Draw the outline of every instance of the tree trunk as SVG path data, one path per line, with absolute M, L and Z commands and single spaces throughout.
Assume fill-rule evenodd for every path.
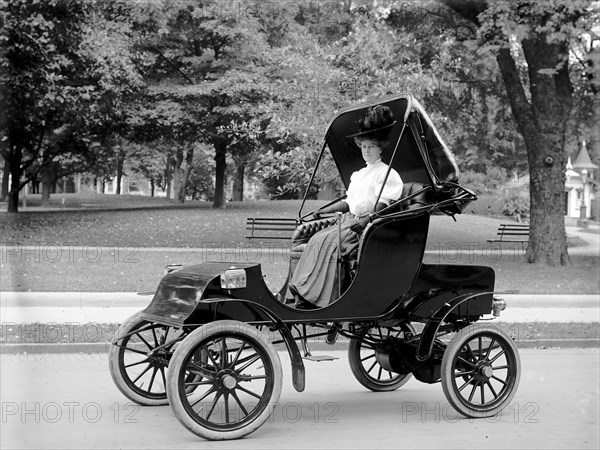
M 190 145 L 185 153 L 185 161 L 184 158 L 184 154 L 183 149 L 177 151 L 176 154 L 174 171 L 174 198 L 180 203 L 184 203 L 186 196 L 188 182 L 190 173 L 192 169 L 193 159 L 194 147 Z
M 184 203 L 186 196 L 187 188 L 191 171 L 193 167 L 193 162 L 194 148 L 191 144 L 186 153 L 186 163 L 185 167 L 182 172 L 181 188 L 179 194 L 179 199 L 178 199 L 180 203 Z
M 245 166 L 242 162 L 238 162 L 236 168 L 235 177 L 233 183 L 233 187 L 232 200 L 235 201 L 239 201 L 239 202 L 243 201 L 244 191 L 244 182 Z
M 9 184 L 10 170 L 10 166 L 9 162 L 6 158 L 2 158 L 4 159 L 4 163 L 2 181 L 0 197 L 0 201 L 4 201 L 7 199 L 9 192 Z
M 42 192 L 41 206 L 47 207 L 49 202 L 50 196 L 54 189 L 54 185 L 56 181 L 56 174 L 57 168 L 54 163 L 50 163 L 40 171 L 41 176 Z
M 121 192 L 121 187 L 123 176 L 124 160 L 124 156 L 121 151 L 119 151 L 117 157 L 117 170 L 116 185 L 115 194 L 120 196 Z
M 154 178 L 151 178 L 150 181 L 151 193 L 151 197 L 154 197 L 155 195 L 155 183 Z
M 45 181 L 43 176 L 42 183 L 42 192 L 41 205 L 45 207 L 47 207 L 48 206 L 51 192 L 50 191 L 50 186 L 49 182 Z
M 530 179 L 530 234 L 526 258 L 529 263 L 544 263 L 549 266 L 570 264 L 567 247 L 563 205 L 566 159 L 566 155 L 564 150 L 567 124 L 572 103 L 571 92 L 572 88 L 568 75 L 568 68 L 564 64 L 555 75 L 542 74 L 539 70 L 554 68 L 564 61 L 568 54 L 568 47 L 548 44 L 545 35 L 539 35 L 523 41 L 523 49 L 528 65 L 530 83 L 531 101 L 527 100 L 515 63 L 508 49 L 501 50 L 497 58 L 501 70 L 514 117 L 527 147 Z
M 173 197 L 177 202 L 181 202 L 180 197 L 181 197 L 182 181 L 182 174 L 183 152 L 181 149 L 175 150 L 175 156 L 172 160 L 173 192 Z
M 10 213 L 17 213 L 18 211 L 19 193 L 19 187 L 14 185 L 17 184 L 18 186 L 18 181 L 17 183 L 13 182 L 11 182 L 11 189 L 9 193 L 8 200 L 8 207 L 7 211 Z
M 20 180 L 21 176 L 21 167 L 22 153 L 20 149 L 15 149 L 10 165 L 10 173 L 11 177 L 10 190 L 8 196 L 8 204 L 7 211 L 10 213 L 17 213 L 19 205 Z
M 170 200 L 171 196 L 171 191 L 172 169 L 172 158 L 171 156 L 167 156 L 165 172 L 166 195 L 166 198 Z
M 34 194 L 38 194 L 39 192 L 39 183 L 37 173 L 35 176 L 31 177 L 30 185 L 31 187 L 31 193 Z
M 226 179 L 226 141 L 217 141 L 215 148 L 216 151 L 215 158 L 216 165 L 215 170 L 215 190 L 214 195 L 213 208 L 225 208 L 224 188 Z
M 567 40 L 559 42 L 548 42 L 548 36 L 534 28 L 540 24 L 532 23 L 532 29 L 521 43 L 526 62 L 530 97 L 527 96 L 507 40 L 505 46 L 498 50 L 497 59 L 513 115 L 527 147 L 530 178 L 530 234 L 526 260 L 531 263 L 544 263 L 550 266 L 570 264 L 567 248 L 563 204 L 566 159 L 565 150 L 566 125 L 572 103 L 572 87 L 568 72 L 569 45 Z M 480 28 L 479 14 L 488 7 L 488 2 L 476 0 L 439 0 L 476 26 Z

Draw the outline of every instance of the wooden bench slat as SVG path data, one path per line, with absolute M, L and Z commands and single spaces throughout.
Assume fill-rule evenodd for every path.
M 498 228 L 497 235 L 501 238 L 497 239 L 488 239 L 487 242 L 499 242 L 497 243 L 506 242 L 527 244 L 529 239 L 529 232 L 530 234 L 529 224 L 500 224 Z M 524 239 L 517 239 L 517 237 L 521 237 Z
M 247 224 L 247 227 L 267 227 L 286 228 L 293 229 L 298 225 L 295 223 L 277 223 L 259 222 L 255 222 L 257 223 L 253 223 Z
M 296 223 L 298 219 L 286 218 L 247 218 L 247 223 L 262 222 L 268 221 L 269 222 L 277 222 Z
M 260 231 L 293 231 L 297 228 L 283 228 L 279 227 L 275 228 L 267 227 L 253 227 L 255 228 L 250 228 L 251 230 Z
M 298 223 L 298 219 L 286 218 L 246 218 L 246 231 L 250 232 L 250 234 L 245 236 L 246 239 L 290 239 L 293 232 L 297 227 Z

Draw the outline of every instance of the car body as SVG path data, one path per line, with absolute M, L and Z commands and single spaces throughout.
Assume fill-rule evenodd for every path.
M 351 280 L 343 287 L 337 300 L 319 309 L 299 309 L 285 300 L 290 276 L 297 258 L 291 258 L 288 279 L 278 292 L 272 292 L 264 282 L 261 264 L 210 262 L 172 268 L 161 280 L 150 304 L 117 331 L 111 353 L 111 373 L 119 389 L 129 398 L 145 405 L 170 403 L 177 418 L 192 432 L 207 439 L 231 439 L 245 436 L 260 427 L 269 417 L 268 408 L 279 398 L 281 370 L 273 345 L 284 342 L 292 364 L 292 382 L 297 391 L 304 390 L 305 359 L 317 359 L 309 349 L 309 338 L 340 334 L 350 339 L 349 354 L 351 369 L 358 381 L 372 391 L 386 391 L 399 388 L 413 375 L 425 384 L 441 382 L 447 398 L 457 410 L 468 417 L 486 417 L 502 410 L 514 396 L 520 377 L 520 361 L 513 340 L 498 328 L 475 323 L 485 316 L 498 316 L 506 304 L 494 293 L 495 273 L 487 266 L 448 264 L 427 264 L 423 261 L 432 214 L 457 215 L 477 196 L 458 184 L 459 170 L 453 156 L 420 103 L 411 94 L 399 94 L 348 107 L 338 113 L 330 123 L 310 184 L 327 151 L 337 166 L 342 184 L 348 188 L 351 174 L 365 164 L 350 135 L 356 130 L 356 123 L 369 107 L 380 104 L 390 107 L 396 119 L 383 160 L 400 175 L 404 183 L 404 196 L 373 215 L 361 237 L 357 254 L 353 256 Z M 306 195 L 298 213 L 298 228 L 290 238 L 291 253 L 299 253 L 314 232 L 326 226 L 336 226 L 336 218 L 312 219 L 314 211 L 305 213 Z M 259 403 L 248 409 L 240 396 L 248 394 L 245 384 L 257 379 L 258 390 L 248 395 Z M 256 359 L 262 362 L 256 378 L 243 373 Z M 141 360 L 127 363 L 128 352 Z M 147 370 L 140 375 L 130 372 L 130 368 Z M 197 407 L 208 398 L 210 406 Z M 349 262 L 339 259 L 340 267 Z

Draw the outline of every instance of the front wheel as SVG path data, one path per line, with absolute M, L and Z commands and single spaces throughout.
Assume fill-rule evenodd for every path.
M 127 398 L 141 405 L 148 406 L 166 405 L 168 401 L 166 390 L 166 372 L 173 350 L 173 346 L 181 339 L 182 331 L 171 327 L 146 321 L 141 318 L 142 311 L 139 311 L 121 324 L 114 337 L 115 344 L 111 345 L 109 349 L 109 371 L 116 386 Z
M 282 386 L 282 369 L 279 357 L 274 348 L 257 328 L 241 322 L 224 320 L 210 323 L 200 327 L 183 340 L 175 352 L 168 370 L 167 392 L 172 410 L 179 421 L 192 433 L 209 440 L 237 439 L 256 431 L 270 416 L 280 397 Z
M 442 360 L 441 377 L 442 386 L 446 397 L 456 410 L 467 417 L 474 418 L 483 418 L 495 415 L 507 406 L 515 395 L 520 379 L 521 366 L 517 348 L 511 337 L 500 329 L 492 325 L 478 325 L 472 324 L 459 331 L 452 339 L 446 349 Z
M 356 379 L 365 387 L 375 392 L 392 391 L 397 389 L 407 383 L 411 377 L 411 373 L 400 373 L 390 372 L 380 365 L 377 358 L 377 349 L 389 340 L 396 339 L 404 339 L 404 334 L 414 332 L 408 324 L 399 324 L 398 326 L 390 327 L 377 326 L 371 327 L 365 327 L 359 330 L 357 338 L 352 338 L 349 345 L 348 354 L 349 362 L 351 370 Z

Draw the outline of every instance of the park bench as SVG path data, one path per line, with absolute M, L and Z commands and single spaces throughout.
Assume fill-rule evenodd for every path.
M 244 237 L 249 240 L 256 239 L 290 239 L 292 234 L 300 222 L 296 219 L 290 218 L 247 218 L 246 223 L 246 230 L 248 234 Z
M 514 223 L 512 224 L 502 224 L 499 226 L 497 234 L 500 237 L 496 239 L 488 239 L 487 242 L 494 243 L 510 242 L 511 243 L 520 243 L 523 249 L 526 249 L 527 245 L 529 241 L 529 224 Z
M 59 207 L 64 208 L 66 205 L 65 198 L 49 198 L 45 207 L 49 208 L 54 207 Z

